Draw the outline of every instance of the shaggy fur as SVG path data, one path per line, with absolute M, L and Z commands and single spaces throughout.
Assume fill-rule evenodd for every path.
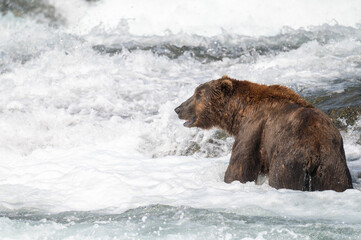
M 206 129 L 217 127 L 224 130 L 235 138 L 230 161 L 225 176 L 224 181 L 228 183 L 237 180 L 243 183 L 256 180 L 259 174 L 268 174 L 270 187 L 312 191 L 317 190 L 328 190 L 343 191 L 352 187 L 352 183 L 350 173 L 346 163 L 342 138 L 338 130 L 324 113 L 314 107 L 290 89 L 277 85 L 267 86 L 244 81 L 240 81 L 224 76 L 222 78 L 205 83 L 196 88 L 194 95 L 175 109 L 180 119 L 186 120 L 184 126 Z

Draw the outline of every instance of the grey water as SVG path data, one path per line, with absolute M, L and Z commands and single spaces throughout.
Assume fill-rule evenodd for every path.
M 279 29 L 276 34 L 250 35 L 223 29 L 221 34 L 212 36 L 165 29 L 165 34 L 133 34 L 132 24 L 136 19 L 124 18 L 111 27 L 107 25 L 123 5 L 132 6 L 133 1 L 110 1 L 0 0 L 0 181 L 0 239 L 361 239 L 361 29 L 359 25 L 352 26 L 329 22 L 293 27 L 285 26 Z M 330 191 L 311 193 L 272 189 L 266 184 L 224 184 L 222 178 L 231 152 L 233 139 L 224 132 L 217 130 L 184 129 L 172 109 L 190 96 L 197 85 L 225 74 L 238 79 L 245 79 L 263 84 L 281 84 L 291 88 L 314 105 L 328 114 L 343 136 L 347 160 L 355 189 L 340 193 Z M 151 5 L 148 12 L 159 11 L 158 5 Z M 180 23 L 193 23 L 193 19 L 184 18 Z M 194 8 L 192 4 L 184 2 L 182 6 Z M 91 23 L 93 18 L 101 18 L 99 23 Z M 273 12 L 268 12 L 270 18 L 277 18 Z M 346 4 L 340 1 L 336 6 L 340 8 Z M 212 12 L 215 7 L 210 4 L 207 9 Z M 248 6 L 257 1 L 246 1 Z M 173 18 L 170 14 L 167 20 L 171 22 Z M 144 23 L 144 30 L 151 27 Z M 234 21 L 235 28 L 240 24 Z
M 178 207 L 173 207 L 165 205 L 151 205 L 129 210 L 121 214 L 103 214 L 95 212 L 65 212 L 57 214 L 44 214 L 33 212 L 21 212 L 1 213 L 0 218 L 3 226 L 8 224 L 12 231 L 7 234 L 7 230 L 1 232 L 0 237 L 18 238 L 31 229 L 29 237 L 37 239 L 161 239 L 357 239 L 357 236 L 361 236 L 361 223 L 348 224 L 334 221 L 311 219 L 295 219 L 279 216 L 248 216 L 230 212 L 220 209 L 199 209 L 182 206 Z

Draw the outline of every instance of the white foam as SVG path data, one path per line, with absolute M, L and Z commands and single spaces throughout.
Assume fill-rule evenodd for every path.
M 348 166 L 350 167 L 350 171 L 353 178 L 356 183 L 355 182 L 355 187 L 360 188 L 361 184 L 361 149 L 360 145 L 361 137 L 361 117 L 359 117 L 355 123 L 354 125 L 350 126 L 344 131 L 341 132 L 343 136 L 344 141 L 344 145 L 345 153 L 348 160 L 349 158 Z
M 177 42 L 211 41 L 203 36 L 195 36 L 188 33 L 218 34 L 219 25 L 224 25 L 227 31 L 240 34 L 273 34 L 285 18 L 293 13 L 279 16 L 264 29 L 260 27 L 270 19 L 277 7 L 299 6 L 300 14 L 308 9 L 307 4 L 279 1 L 272 8 L 265 4 L 258 8 L 259 2 L 248 1 L 244 9 L 240 4 L 234 7 L 235 11 L 253 10 L 241 18 L 245 23 L 231 22 L 220 14 L 218 26 L 215 18 L 209 22 L 204 19 L 192 27 L 190 23 L 195 22 L 196 16 L 192 15 L 179 25 L 174 22 L 191 8 L 198 6 L 201 10 L 205 3 L 184 2 L 184 9 L 175 12 L 169 9 L 169 16 L 160 15 L 165 11 L 144 1 L 149 10 L 142 19 L 128 20 L 129 32 L 124 24 L 117 25 L 120 19 L 137 16 L 135 9 L 124 15 L 131 2 L 125 2 L 122 9 L 118 3 L 109 0 L 96 3 L 90 7 L 76 1 L 84 15 L 69 15 L 69 27 L 54 29 L 27 19 L 19 19 L 9 15 L 0 18 L 0 42 L 3 53 L 1 60 L 7 70 L 0 74 L 0 155 L 0 209 L 5 211 L 34 208 L 46 212 L 102 210 L 106 212 L 120 213 L 131 208 L 152 204 L 183 205 L 201 208 L 219 208 L 246 215 L 288 216 L 310 219 L 327 219 L 356 223 L 360 222 L 361 202 L 359 190 L 349 190 L 343 193 L 336 193 L 331 191 L 311 193 L 272 189 L 266 183 L 262 185 L 233 183 L 225 185 L 223 177 L 233 142 L 230 138 L 212 144 L 208 141 L 215 132 L 184 128 L 173 109 L 190 96 L 197 85 L 225 74 L 238 79 L 246 79 L 261 83 L 287 85 L 300 92 L 312 93 L 318 91 L 337 92 L 358 82 L 360 74 L 360 42 L 352 38 L 340 41 L 335 40 L 324 44 L 314 41 L 309 42 L 294 50 L 276 55 L 256 56 L 253 62 L 244 63 L 236 59 L 228 59 L 204 64 L 187 55 L 172 59 L 154 54 L 150 51 L 125 51 L 113 56 L 99 54 L 91 48 L 96 42 L 122 43 L 134 40 L 160 42 L 161 37 L 134 36 L 133 34 L 160 34 L 168 25 L 156 25 L 159 21 L 171 24 L 171 32 L 186 31 L 179 34 L 169 34 L 165 39 Z M 356 139 L 360 132 L 358 123 L 344 135 L 347 158 L 357 160 L 350 163 L 351 168 L 358 170 L 361 153 Z M 337 17 L 345 10 L 350 10 L 350 5 L 333 2 L 314 3 L 315 10 L 323 7 L 328 10 L 338 7 L 337 14 L 331 11 L 330 15 Z M 217 9 L 221 12 L 231 9 L 232 3 L 211 3 L 200 14 L 211 14 Z M 323 22 L 328 15 L 320 14 L 292 23 L 295 27 Z M 354 10 L 358 8 L 358 3 L 354 3 L 352 10 L 338 21 L 343 24 L 355 24 Z M 59 1 L 59 9 L 66 17 L 71 8 L 66 1 L 63 6 Z M 110 30 L 94 27 L 103 16 L 103 25 L 118 31 L 115 35 Z M 21 65 L 18 54 L 27 54 L 31 56 Z M 194 154 L 185 150 L 195 145 L 200 150 Z M 259 23 L 249 18 L 251 13 L 260 18 Z M 105 14 L 111 8 L 120 10 L 109 15 Z M 267 8 L 269 12 L 262 18 L 260 14 Z M 141 24 L 149 21 L 149 31 Z M 216 158 L 205 158 L 215 152 Z M 233 9 L 229 14 L 230 19 L 234 17 Z M 348 28 L 339 25 L 341 32 Z M 79 26 L 74 22 L 76 17 L 79 21 Z M 163 1 L 165 7 L 170 3 Z
M 267 184 L 259 185 L 252 183 L 243 184 L 235 182 L 231 184 L 223 183 L 223 176 L 228 158 L 214 159 L 202 159 L 191 157 L 168 157 L 153 159 L 141 157 L 131 158 L 123 156 L 114 148 L 102 149 L 98 147 L 95 151 L 90 148 L 81 148 L 64 151 L 50 149 L 35 152 L 31 155 L 13 162 L 6 160 L 6 167 L 1 168 L 1 185 L 3 189 L 0 193 L 2 210 L 11 209 L 33 208 L 54 213 L 64 211 L 87 211 L 103 209 L 112 213 L 122 212 L 128 209 L 151 204 L 183 205 L 200 208 L 226 208 L 230 211 L 245 215 L 257 216 L 257 211 L 262 215 L 314 218 L 317 211 L 317 219 L 339 220 L 350 222 L 356 222 L 360 220 L 361 207 L 358 190 L 349 190 L 341 194 L 330 191 L 309 193 L 287 190 L 277 190 L 270 188 Z M 343 206 L 354 206 L 347 209 Z
M 294 28 L 307 27 L 312 25 L 335 24 L 355 27 L 357 23 L 361 23 L 361 18 L 359 13 L 361 9 L 361 3 L 356 0 L 348 1 L 346 5 L 342 0 L 305 1 L 285 0 L 280 0 L 269 2 L 249 0 L 240 2 L 235 0 L 225 2 L 216 0 L 208 1 L 168 1 L 164 0 L 148 1 L 140 0 L 130 1 L 105 0 L 92 5 L 85 12 L 83 1 L 64 1 L 60 2 L 54 1 L 49 1 L 59 7 L 60 13 L 70 19 L 69 25 L 83 32 L 88 31 L 100 23 L 106 28 L 111 29 L 116 27 L 123 18 L 128 20 L 130 33 L 137 35 L 165 35 L 169 31 L 175 33 L 182 32 L 206 36 L 221 35 L 224 31 L 248 36 L 265 35 L 273 35 L 279 33 L 284 26 Z

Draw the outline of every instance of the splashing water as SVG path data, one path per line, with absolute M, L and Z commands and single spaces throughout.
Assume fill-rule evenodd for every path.
M 361 208 L 361 54 L 360 3 L 354 0 L 346 4 L 340 1 L 297 2 L 281 0 L 266 4 L 260 1 L 228 2 L 209 1 L 172 3 L 160 0 L 151 3 L 147 1 L 35 1 L 17 0 L 0 6 L 0 156 L 0 238 L 7 239 L 278 239 L 341 239 L 345 238 L 356 239 L 360 236 Z M 215 129 L 208 131 L 184 128 L 173 109 L 190 96 L 197 85 L 226 74 L 236 79 L 245 79 L 264 84 L 281 84 L 291 88 L 330 115 L 343 134 L 346 155 L 355 189 L 340 193 L 331 191 L 319 192 L 305 192 L 272 189 L 267 183 L 223 183 L 223 177 L 230 156 L 233 140 L 223 132 Z

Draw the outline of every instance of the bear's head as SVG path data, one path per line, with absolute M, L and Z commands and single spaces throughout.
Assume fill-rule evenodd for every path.
M 233 85 L 232 80 L 227 77 L 228 76 L 223 76 L 221 79 L 210 81 L 200 85 L 196 88 L 194 94 L 187 100 L 175 109 L 175 111 L 180 119 L 185 120 L 184 126 L 189 127 L 198 127 L 204 129 L 208 129 L 212 127 L 220 125 L 223 110 L 225 104 L 229 98 L 232 94 L 233 90 Z

